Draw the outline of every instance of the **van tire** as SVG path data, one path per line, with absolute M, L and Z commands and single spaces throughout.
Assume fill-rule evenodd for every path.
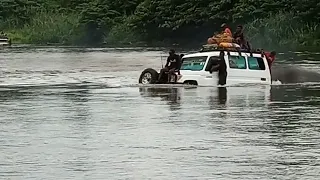
M 144 70 L 141 74 L 139 78 L 139 83 L 142 84 L 154 84 L 158 81 L 159 73 L 155 70 L 151 68 L 148 68 Z

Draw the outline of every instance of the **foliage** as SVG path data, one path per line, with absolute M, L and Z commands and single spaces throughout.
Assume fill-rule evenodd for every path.
M 116 25 L 112 27 L 112 28 L 106 36 L 104 40 L 107 44 L 118 45 L 125 45 L 138 44 L 142 38 L 142 36 L 137 33 L 136 33 L 133 31 L 132 30 L 128 24 L 128 22 L 124 22 Z
M 31 42 L 37 44 L 48 43 L 52 43 L 71 44 L 70 41 L 74 40 L 76 35 L 74 31 L 75 31 L 77 25 L 78 24 L 74 23 L 78 21 L 78 16 L 71 14 L 66 15 L 64 14 L 49 12 L 43 11 L 39 11 L 36 15 L 30 22 L 26 24 L 21 28 L 15 30 L 15 33 L 18 34 L 21 39 L 15 39 L 13 36 L 12 41 L 16 40 L 25 43 Z
M 303 24 L 305 23 L 301 19 L 295 18 L 291 19 L 294 17 L 293 13 L 285 13 L 281 12 L 276 15 L 268 14 L 267 18 L 261 19 L 257 19 L 246 25 L 246 34 L 252 36 L 247 36 L 250 42 L 259 47 L 266 46 L 271 47 L 276 45 L 281 46 L 289 46 L 292 48 L 299 46 L 315 46 L 320 45 L 320 28 L 317 23 Z M 292 21 L 288 21 L 289 18 Z
M 25 43 L 48 43 L 97 44 L 104 43 L 121 44 L 136 43 L 142 41 L 148 42 L 163 41 L 172 43 L 199 42 L 203 43 L 216 31 L 220 31 L 220 23 L 227 22 L 233 30 L 237 24 L 244 24 L 246 28 L 248 37 L 257 45 L 285 44 L 304 45 L 314 45 L 319 44 L 319 38 L 320 4 L 319 0 L 217 0 L 213 1 L 201 0 L 121 0 L 117 1 L 111 0 L 0 0 L 0 30 L 4 29 L 15 39 Z

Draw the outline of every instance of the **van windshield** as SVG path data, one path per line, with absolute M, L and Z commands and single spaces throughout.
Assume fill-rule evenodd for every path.
M 205 64 L 208 57 L 209 56 L 200 56 L 198 57 L 192 57 L 184 58 L 182 59 L 183 63 L 182 62 L 181 70 L 185 70 L 200 71 L 203 69 Z

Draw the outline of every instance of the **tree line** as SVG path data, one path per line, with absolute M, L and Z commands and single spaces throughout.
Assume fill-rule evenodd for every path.
M 143 42 L 148 43 L 167 43 L 206 42 L 207 38 L 220 29 L 220 25 L 225 22 L 235 29 L 236 25 L 241 24 L 245 27 L 247 36 L 258 44 L 269 43 L 304 45 L 320 45 L 320 31 L 318 25 L 320 21 L 320 1 L 316 0 L 216 0 L 210 1 L 204 0 L 88 0 L 0 0 L 0 30 L 7 31 L 14 41 L 20 41 L 24 43 L 37 43 L 92 44 L 100 44 L 104 42 L 108 44 L 126 44 Z

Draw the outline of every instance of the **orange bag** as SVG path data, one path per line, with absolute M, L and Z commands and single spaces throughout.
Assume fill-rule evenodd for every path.
M 208 39 L 208 44 L 213 44 L 228 43 L 232 43 L 233 41 L 232 35 L 231 37 L 228 33 L 221 33 L 223 34 L 219 34 L 212 37 Z

